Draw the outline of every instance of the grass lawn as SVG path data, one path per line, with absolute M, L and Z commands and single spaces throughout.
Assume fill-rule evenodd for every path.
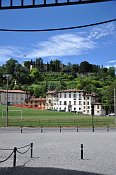
M 60 112 L 48 110 L 36 110 L 32 109 L 18 108 L 10 106 L 9 105 L 8 121 L 8 125 L 11 126 L 23 126 L 38 127 L 42 126 L 44 127 L 48 127 L 71 126 L 88 127 L 92 126 L 92 116 L 82 115 L 77 114 L 68 112 Z M 97 127 L 107 126 L 114 125 L 114 117 L 103 117 L 94 116 L 94 126 Z M 2 118 L 2 110 L 7 110 L 5 105 L 0 105 L 0 127 L 2 126 L 6 126 L 6 116 L 5 111 L 4 111 L 4 115 Z M 17 111 L 10 112 L 12 111 L 9 110 L 22 110 L 22 120 L 21 117 L 21 112 Z

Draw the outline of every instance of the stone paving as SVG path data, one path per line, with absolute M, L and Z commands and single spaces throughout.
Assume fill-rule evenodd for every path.
M 8 149 L 12 149 L 15 147 L 21 147 L 33 143 L 34 148 L 33 153 L 33 158 L 30 158 L 30 149 L 26 154 L 21 154 L 17 153 L 16 168 L 12 168 L 13 164 L 13 155 L 5 162 L 0 164 L 0 174 L 5 175 L 3 174 L 7 174 L 17 175 L 29 174 L 36 175 L 38 171 L 38 175 L 47 175 L 51 174 L 60 175 L 71 175 L 73 174 L 84 175 L 95 174 L 93 173 L 112 175 L 116 175 L 116 132 L 61 132 L 63 133 L 55 132 L 48 132 L 42 133 L 38 132 L 30 133 L 32 132 L 26 133 L 18 133 L 14 131 L 9 133 L 10 132 L 4 133 L 0 132 L 0 148 Z M 8 157 L 12 151 L 10 150 L 4 151 L 6 150 L 0 150 L 0 161 Z M 81 144 L 85 145 L 84 146 L 84 158 L 85 159 L 81 160 Z M 19 151 L 25 152 L 27 148 L 24 148 Z

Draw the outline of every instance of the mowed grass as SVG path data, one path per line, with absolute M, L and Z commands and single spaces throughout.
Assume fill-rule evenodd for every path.
M 114 117 L 110 117 L 96 116 L 93 117 L 93 122 L 92 121 L 92 116 L 82 115 L 77 114 L 68 112 L 62 112 L 47 110 L 37 110 L 31 109 L 19 108 L 11 106 L 9 106 L 8 119 L 8 126 L 20 126 L 25 127 L 23 126 L 38 127 L 47 127 L 72 126 L 87 127 L 91 127 L 93 123 L 94 125 L 96 127 L 109 126 L 114 125 Z M 2 126 L 6 126 L 6 112 L 5 114 L 6 106 L 4 105 L 0 105 L 0 127 Z M 4 116 L 2 116 L 2 112 L 4 109 Z M 22 110 L 22 119 L 21 116 L 21 112 L 19 111 L 18 110 Z M 16 110 L 18 111 L 9 111 L 11 110 Z

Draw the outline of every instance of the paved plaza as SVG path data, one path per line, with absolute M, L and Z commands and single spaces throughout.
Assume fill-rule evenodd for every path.
M 18 175 L 28 174 L 37 175 L 35 174 L 44 175 L 48 175 L 52 174 L 59 175 L 89 175 L 99 174 L 116 175 L 116 132 L 112 131 L 109 132 L 105 131 L 92 132 L 88 131 L 84 132 L 55 132 L 51 131 L 42 133 L 35 130 L 35 132 L 26 132 L 22 133 L 12 130 L 12 132 L 0 132 L 0 148 L 8 149 L 12 149 L 15 147 L 22 147 L 31 143 L 33 143 L 33 158 L 30 158 L 30 150 L 24 154 L 20 154 L 17 152 L 16 164 L 17 168 L 12 168 L 13 164 L 13 155 L 6 161 L 0 164 L 0 174 L 4 175 L 7 174 Z M 0 161 L 8 157 L 12 151 L 10 150 L 0 150 Z M 81 144 L 85 145 L 84 146 L 84 158 L 85 159 L 81 160 Z M 19 151 L 25 152 L 27 148 L 23 148 Z

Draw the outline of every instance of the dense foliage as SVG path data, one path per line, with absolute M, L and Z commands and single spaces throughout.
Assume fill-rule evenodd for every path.
M 49 90 L 73 89 L 82 89 L 88 93 L 94 92 L 99 95 L 99 100 L 104 106 L 107 110 L 113 111 L 114 105 L 114 89 L 116 86 L 116 82 L 115 69 L 114 67 L 106 68 L 102 66 L 91 64 L 86 61 L 81 62 L 79 66 L 79 64 L 73 64 L 69 63 L 66 65 L 61 63 L 61 61 L 57 60 L 52 60 L 48 63 L 47 64 L 43 63 L 43 59 L 42 58 L 38 58 L 34 61 L 26 61 L 25 60 L 24 65 L 19 64 L 17 60 L 11 58 L 5 64 L 0 67 L 0 88 L 2 89 L 6 89 L 6 80 L 7 82 L 5 75 L 8 74 L 10 75 L 9 80 L 9 89 L 21 89 L 29 92 L 37 97 L 45 97 L 46 95 L 46 91 Z

